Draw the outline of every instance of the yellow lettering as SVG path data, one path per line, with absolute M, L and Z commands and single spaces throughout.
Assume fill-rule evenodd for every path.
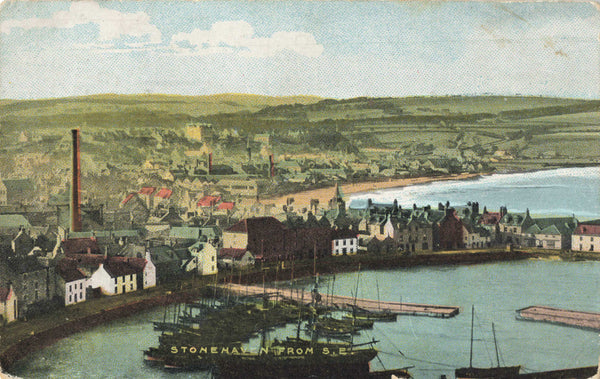
M 307 348 L 306 347 L 305 354 L 313 354 L 313 348 L 311 347 Z
M 207 347 L 201 347 L 199 351 L 199 353 L 203 353 L 206 354 L 207 352 Z
M 183 353 L 186 353 L 187 347 L 188 346 L 182 346 L 181 349 Z
M 243 355 L 245 353 L 248 351 L 243 347 L 241 347 L 241 351 Z
M 294 353 L 294 348 L 292 347 L 288 347 L 287 350 L 287 355 L 293 355 Z
M 229 348 L 227 347 L 222 347 L 221 352 L 221 354 L 229 354 Z
M 217 354 L 218 352 L 218 350 L 216 346 L 212 346 L 210 352 L 211 350 L 211 354 Z
M 302 348 L 297 348 L 296 350 L 296 354 L 298 355 L 302 355 L 303 353 L 303 352 Z
M 191 347 L 190 347 L 189 351 L 191 354 L 195 354 L 197 352 L 197 348 L 193 346 Z
M 323 355 L 327 355 L 331 352 L 329 352 L 329 348 L 328 347 L 324 347 L 323 350 Z
M 177 354 L 178 352 L 178 348 L 176 346 L 172 346 L 171 349 L 171 353 L 173 354 Z
M 263 354 L 268 354 L 268 348 L 262 347 L 261 348 L 259 354 L 259 355 L 265 353 Z
M 239 353 L 236 347 L 233 347 L 231 351 L 231 354 L 234 355 L 238 355 Z
M 339 350 L 339 354 L 342 355 L 347 355 L 347 353 L 346 348 L 342 347 Z

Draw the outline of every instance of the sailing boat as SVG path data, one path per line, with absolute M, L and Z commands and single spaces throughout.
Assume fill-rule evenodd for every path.
M 519 376 L 520 366 L 500 366 L 498 346 L 497 344 L 494 323 L 492 326 L 495 347 L 496 351 L 497 365 L 496 367 L 482 368 L 473 367 L 472 363 L 473 359 L 473 336 L 474 314 L 474 305 L 472 309 L 470 355 L 470 362 L 468 368 L 459 368 L 455 370 L 455 375 L 456 379 L 511 379 Z
M 354 296 L 354 304 L 346 304 L 352 308 L 352 315 L 343 316 L 344 318 L 353 319 L 359 321 L 365 320 L 366 321 L 388 321 L 395 322 L 397 318 L 397 314 L 392 312 L 388 309 L 381 309 L 381 305 L 379 297 L 379 288 L 378 283 L 376 280 L 377 286 L 378 310 L 368 310 L 357 306 L 358 289 L 358 285 L 360 280 L 360 263 L 357 275 L 357 281 L 356 290 Z

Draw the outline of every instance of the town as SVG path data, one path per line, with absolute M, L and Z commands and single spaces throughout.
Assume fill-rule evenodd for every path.
M 579 222 L 576 217 L 535 217 L 529 212 L 512 212 L 504 206 L 492 211 L 475 199 L 467 204 L 451 204 L 447 202 L 403 208 L 397 200 L 386 205 L 369 200 L 362 207 L 350 207 L 340 185 L 329 188 L 330 200 L 311 199 L 307 203 L 297 202 L 291 194 L 283 205 L 261 200 L 256 179 L 239 177 L 213 163 L 213 153 L 206 152 L 206 168 L 193 168 L 197 176 L 192 180 L 188 176 L 168 187 L 146 185 L 122 195 L 117 207 L 111 207 L 82 201 L 83 188 L 88 186 L 82 180 L 80 129 L 73 129 L 71 133 L 72 153 L 72 172 L 69 190 L 48 198 L 44 206 L 32 205 L 31 199 L 38 199 L 31 179 L 1 179 L 0 184 L 0 314 L 2 324 L 29 319 L 60 308 L 87 301 L 139 291 L 191 277 L 215 275 L 220 270 L 250 268 L 258 264 L 275 262 L 282 267 L 290 262 L 352 255 L 389 256 L 409 256 L 437 251 L 533 248 L 558 252 L 595 252 L 599 250 L 600 220 Z M 281 169 L 270 154 L 269 164 L 265 169 L 266 183 Z M 202 134 L 205 126 L 189 125 L 191 135 Z M 295 170 L 288 161 L 285 170 Z

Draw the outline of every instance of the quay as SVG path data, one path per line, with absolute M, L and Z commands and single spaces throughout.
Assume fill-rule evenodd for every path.
M 322 294 L 322 303 L 337 309 L 350 310 L 355 305 L 358 307 L 371 311 L 381 311 L 386 310 L 399 315 L 404 315 L 423 316 L 441 318 L 450 318 L 459 314 L 459 307 L 399 302 L 380 301 L 367 299 L 357 299 L 348 296 L 332 295 L 328 295 Z M 230 283 L 218 285 L 221 290 L 227 290 L 241 294 L 254 295 L 266 295 L 270 297 L 281 297 L 308 304 L 312 301 L 311 293 L 303 290 L 254 286 L 248 286 Z
M 557 324 L 565 326 L 569 326 L 596 331 L 600 331 L 600 313 L 588 312 L 562 309 L 544 306 L 530 306 L 516 311 L 518 320 L 544 322 Z

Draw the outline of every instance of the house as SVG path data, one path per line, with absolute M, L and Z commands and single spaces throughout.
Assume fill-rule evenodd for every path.
M 122 261 L 106 261 L 108 262 L 101 263 L 96 271 L 92 275 L 89 280 L 90 285 L 93 289 L 100 288 L 101 292 L 106 295 L 116 295 L 124 293 L 132 292 L 137 290 L 137 276 L 142 273 L 136 268 Z
M 336 230 L 332 232 L 332 240 L 331 244 L 332 248 L 332 256 L 347 255 L 355 255 L 358 251 L 358 238 L 356 232 L 349 230 Z
M 49 305 L 54 297 L 57 293 L 54 267 L 40 264 L 36 257 L 31 256 L 15 257 L 8 258 L 0 258 L 0 286 L 6 288 L 12 282 L 14 292 L 19 300 L 18 305 L 18 317 L 20 318 L 30 314 L 38 313 L 46 309 L 46 305 Z
M 444 217 L 439 224 L 439 240 L 440 248 L 446 250 L 465 248 L 464 237 L 464 225 L 453 208 L 446 208 Z
M 185 265 L 185 272 L 195 271 L 200 275 L 210 275 L 218 273 L 217 262 L 217 249 L 210 243 L 204 243 L 198 242 L 188 248 L 191 257 Z
M 65 255 L 76 254 L 90 254 L 101 255 L 102 252 L 95 237 L 90 237 L 88 238 L 73 238 L 67 239 L 62 241 L 61 248 Z
M 167 188 L 160 188 L 162 189 L 158 190 L 154 196 L 154 207 L 168 208 L 170 204 L 170 200 L 173 194 L 173 191 Z
M 499 222 L 498 225 L 501 236 L 502 242 L 514 244 L 520 246 L 524 246 L 531 245 L 525 240 L 530 240 L 522 233 L 534 224 L 528 210 L 524 213 L 518 213 L 506 212 Z
M 17 297 L 13 289 L 12 285 L 9 284 L 8 287 L 0 287 L 0 325 L 1 325 L 15 321 L 18 317 L 18 306 Z
M 523 232 L 524 238 L 529 243 L 524 246 L 531 246 L 540 247 L 546 249 L 559 249 L 564 250 L 571 249 L 572 235 L 578 225 L 578 221 L 573 217 L 553 217 L 549 218 L 536 218 L 532 219 L 533 224 Z
M 469 222 L 469 220 L 462 220 L 463 230 L 463 244 L 464 248 L 469 249 L 473 249 L 489 247 L 491 246 L 491 234 L 489 230 L 475 223 Z
M 35 245 L 35 240 L 31 237 L 29 229 L 21 228 L 20 229 L 16 236 L 12 239 L 11 243 L 11 247 L 14 254 L 22 256 L 27 255 L 32 251 Z
M 182 260 L 175 251 L 174 249 L 168 246 L 161 245 L 159 246 L 152 246 L 147 249 L 149 253 L 156 270 L 156 279 L 157 283 L 167 283 L 176 280 L 182 276 L 183 272 L 182 268 L 189 259 Z
M 77 266 L 75 260 L 66 259 L 62 259 L 56 267 L 57 279 L 57 293 L 64 298 L 64 302 L 65 306 L 82 302 L 86 300 L 87 284 L 88 279 L 84 273 Z
M 572 234 L 571 250 L 576 251 L 581 251 L 600 252 L 600 219 L 580 223 Z
M 115 218 L 113 227 L 118 228 L 125 228 L 130 227 L 133 225 L 140 225 L 146 222 L 150 215 L 150 208 L 148 206 L 150 197 L 139 193 L 130 193 L 120 204 L 119 210 L 115 214 Z
M 218 261 L 219 266 L 224 268 L 237 267 L 248 267 L 246 266 L 254 265 L 255 261 L 254 255 L 249 251 L 245 249 L 227 248 L 223 248 L 219 250 Z
M 278 256 L 283 255 L 285 251 L 284 244 L 285 237 L 284 234 L 284 225 L 279 221 L 273 217 L 257 217 L 242 220 L 224 231 L 223 234 L 223 247 L 228 248 L 248 250 L 255 253 L 255 258 L 262 259 L 273 259 Z

